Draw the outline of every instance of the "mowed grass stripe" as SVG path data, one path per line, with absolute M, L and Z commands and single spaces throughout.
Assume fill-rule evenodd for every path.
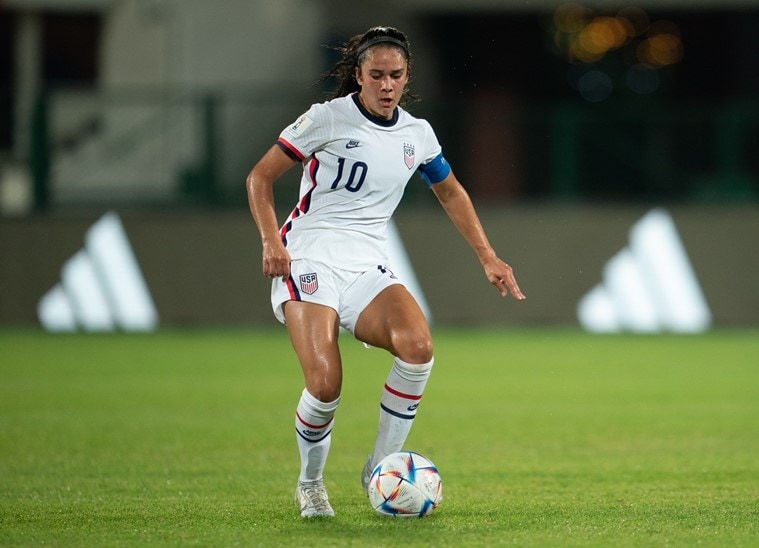
M 262 330 L 164 331 L 151 335 L 48 335 L 36 332 L 1 331 L 0 400 L 0 540 L 3 545 L 53 544 L 58 545 L 330 545 L 379 546 L 405 542 L 429 546 L 552 545 L 756 545 L 759 537 L 759 375 L 759 333 L 750 330 L 717 332 L 697 337 L 657 336 L 593 336 L 570 330 L 437 330 L 436 365 L 407 447 L 428 455 L 441 468 L 446 497 L 438 512 L 422 520 L 387 520 L 373 514 L 360 488 L 358 476 L 373 442 L 381 387 L 391 363 L 387 354 L 342 337 L 345 380 L 326 477 L 337 519 L 305 522 L 298 517 L 291 499 L 299 464 L 293 436 L 293 413 L 303 381 L 284 329 Z

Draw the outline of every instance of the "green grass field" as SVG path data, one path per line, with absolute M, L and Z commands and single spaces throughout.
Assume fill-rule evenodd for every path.
M 380 390 L 391 362 L 383 350 L 367 350 L 349 337 L 342 337 L 346 382 L 337 416 L 326 480 L 337 518 L 301 520 L 292 502 L 299 465 L 293 430 L 294 409 L 302 387 L 300 372 L 283 328 L 259 331 L 166 331 L 151 335 L 47 335 L 34 332 L 0 331 L 0 541 L 1 545 L 130 546 L 154 545 L 251 546 L 384 546 L 406 544 L 424 546 L 664 546 L 759 546 L 759 331 L 723 331 L 697 337 L 657 336 L 593 336 L 574 331 L 436 331 L 436 366 L 407 447 L 429 456 L 442 471 L 445 500 L 433 515 L 420 520 L 387 519 L 374 514 L 360 488 L 359 475 L 374 438 Z

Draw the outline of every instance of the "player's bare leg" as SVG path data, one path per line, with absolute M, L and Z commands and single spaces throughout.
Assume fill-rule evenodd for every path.
M 430 361 L 433 355 L 433 343 L 427 320 L 417 302 L 403 285 L 395 284 L 386 288 L 375 297 L 359 316 L 355 329 L 356 338 L 372 346 L 385 349 L 407 363 L 420 364 Z
M 312 396 L 323 402 L 333 401 L 340 396 L 342 377 L 342 363 L 338 344 L 339 334 L 339 323 L 336 311 L 329 307 L 313 303 L 291 301 L 284 304 L 284 312 L 291 341 L 303 371 L 306 388 Z
M 316 304 L 292 301 L 285 304 L 284 311 L 291 340 L 303 371 L 306 387 L 301 395 L 295 416 L 296 437 L 301 458 L 301 470 L 295 496 L 302 517 L 334 516 L 323 481 L 323 474 L 331 443 L 331 434 L 334 423 L 334 415 L 339 402 L 342 379 L 342 364 L 338 345 L 339 325 L 336 312 L 331 308 Z
M 360 315 L 355 330 L 355 337 L 372 346 L 386 349 L 395 356 L 394 363 L 386 382 L 381 396 L 379 425 L 373 454 L 369 456 L 361 477 L 362 486 L 366 490 L 371 472 L 383 457 L 402 449 L 411 428 L 434 362 L 432 339 L 427 321 L 417 302 L 403 285 L 392 285 L 381 292 Z

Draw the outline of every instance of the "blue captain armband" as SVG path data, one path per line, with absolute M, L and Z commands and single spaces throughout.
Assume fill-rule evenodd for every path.
M 418 170 L 423 179 L 431 186 L 446 179 L 451 172 L 451 168 L 441 152 L 429 162 L 419 166 Z

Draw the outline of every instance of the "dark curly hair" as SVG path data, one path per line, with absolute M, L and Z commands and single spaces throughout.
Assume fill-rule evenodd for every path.
M 369 51 L 379 45 L 395 48 L 401 52 L 407 62 L 407 70 L 410 80 L 412 72 L 412 58 L 409 41 L 404 33 L 392 27 L 378 26 L 369 29 L 365 33 L 353 36 L 344 46 L 333 48 L 341 54 L 341 59 L 337 61 L 333 67 L 322 75 L 316 85 L 322 84 L 334 77 L 337 81 L 337 88 L 329 94 L 329 99 L 346 96 L 361 89 L 355 77 L 356 70 L 364 61 Z M 403 105 L 416 98 L 405 88 L 400 103 Z

